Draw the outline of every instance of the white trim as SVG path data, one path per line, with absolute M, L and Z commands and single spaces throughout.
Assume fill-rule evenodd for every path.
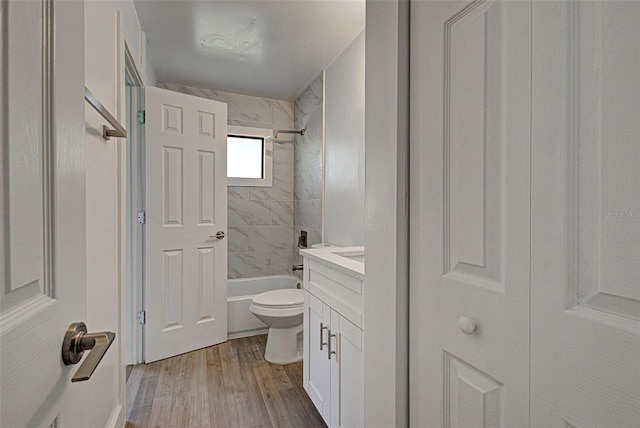
M 124 406 L 121 404 L 113 408 L 111 415 L 105 425 L 105 428 L 113 428 L 123 426 L 125 418 L 124 411 Z
M 124 51 L 122 67 L 122 85 L 119 85 L 119 90 L 123 90 L 122 101 L 122 115 L 127 126 L 131 125 L 125 145 L 119 154 L 119 188 L 121 197 L 119 225 L 122 231 L 120 255 L 123 260 L 122 279 L 122 306 L 123 342 L 124 348 L 123 357 L 125 365 L 143 363 L 143 337 L 142 326 L 137 324 L 137 313 L 142 309 L 143 301 L 142 262 L 143 242 L 135 212 L 143 206 L 142 183 L 143 178 L 140 161 L 141 154 L 142 136 L 137 120 L 137 111 L 143 109 L 142 100 L 142 93 L 143 82 L 127 41 L 123 45 Z M 131 111 L 127 111 L 127 86 L 125 77 L 127 70 L 133 82 Z M 132 150 L 136 151 L 138 155 L 132 154 Z M 131 202 L 132 196 L 137 201 Z M 129 221 L 133 222 L 130 230 Z M 131 189 L 134 185 L 138 189 Z
M 117 226 L 118 238 L 117 245 L 118 253 L 117 258 L 118 274 L 117 272 L 118 284 L 117 289 L 119 306 L 117 312 L 119 316 L 116 337 L 120 337 L 118 344 L 118 366 L 116 370 L 118 382 L 118 401 L 120 409 L 115 408 L 110 416 L 108 423 L 120 424 L 124 423 L 125 415 L 121 412 L 122 406 L 126 401 L 126 377 L 125 372 L 126 350 L 125 346 L 127 331 L 125 322 L 126 318 L 124 310 L 126 299 L 126 268 L 127 264 L 126 251 L 127 234 L 126 229 L 126 213 L 128 190 L 126 186 L 126 168 L 127 162 L 126 139 L 117 139 L 117 171 L 118 207 Z M 123 18 L 120 11 L 116 11 L 115 18 L 116 51 L 115 66 L 116 85 L 115 89 L 116 109 L 116 119 L 121 123 L 125 123 L 126 113 L 125 94 L 123 90 L 125 83 L 125 56 L 126 44 Z
M 364 302 L 366 325 L 364 345 L 364 426 L 409 426 L 408 317 L 408 214 L 406 210 L 408 158 L 408 96 L 409 1 L 401 0 L 382 1 L 366 0 L 365 61 L 365 175 L 366 179 L 365 222 L 366 272 Z
M 322 166 L 323 164 L 321 183 L 321 242 L 325 243 L 325 210 L 326 206 L 325 202 L 326 190 L 326 170 L 327 172 L 326 163 L 326 66 L 322 73 Z
M 227 178 L 227 186 L 262 187 L 273 187 L 273 141 L 266 137 L 273 137 L 273 130 L 264 128 L 256 128 L 240 126 L 236 126 L 228 125 L 227 135 L 232 134 L 264 138 L 264 177 L 260 179 L 258 178 Z
M 265 328 L 254 330 L 239 332 L 228 334 L 228 340 L 255 336 L 259 335 L 268 334 L 269 328 Z

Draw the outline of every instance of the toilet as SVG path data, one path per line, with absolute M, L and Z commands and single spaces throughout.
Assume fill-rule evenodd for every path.
M 298 335 L 302 333 L 303 327 L 303 291 L 299 289 L 278 289 L 259 294 L 254 297 L 250 306 L 250 311 L 259 319 L 269 327 L 268 335 L 264 359 L 277 364 L 285 364 L 297 362 L 302 360 L 302 351 L 299 347 Z

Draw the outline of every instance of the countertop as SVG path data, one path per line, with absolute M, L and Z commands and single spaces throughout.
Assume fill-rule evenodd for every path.
M 304 257 L 335 269 L 346 274 L 359 279 L 364 279 L 365 271 L 364 262 L 365 246 L 354 246 L 352 247 L 330 247 L 306 249 L 299 250 L 300 254 Z

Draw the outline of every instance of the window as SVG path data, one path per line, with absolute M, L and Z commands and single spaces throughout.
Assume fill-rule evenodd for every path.
M 272 187 L 272 141 L 266 137 L 271 136 L 272 131 L 267 129 L 251 128 L 233 126 L 229 126 L 227 140 L 227 174 L 229 186 L 241 186 Z
M 227 140 L 227 154 L 228 158 L 227 169 L 227 176 L 230 178 L 257 178 L 262 179 L 264 176 L 264 138 L 260 137 L 240 135 L 233 135 L 229 134 Z

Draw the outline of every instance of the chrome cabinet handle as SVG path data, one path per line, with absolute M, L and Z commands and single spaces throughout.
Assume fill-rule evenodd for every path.
M 210 235 L 209 238 L 213 238 L 222 239 L 226 236 L 224 232 L 223 231 L 219 231 L 214 235 Z
M 85 381 L 89 379 L 113 342 L 115 338 L 115 333 L 111 332 L 87 333 L 87 328 L 84 322 L 76 322 L 71 324 L 67 330 L 63 341 L 62 350 L 62 358 L 65 365 L 70 365 L 77 364 L 81 359 L 85 351 L 91 351 L 87 357 L 73 377 L 71 382 Z
M 320 325 L 320 350 L 322 351 L 324 346 L 327 345 L 327 342 L 324 342 L 323 339 L 323 330 L 328 330 L 328 327 L 326 326 L 321 322 Z
M 331 342 L 331 338 L 335 338 L 336 336 L 335 334 L 331 334 L 331 330 L 329 328 L 328 333 L 329 333 L 328 340 L 328 349 L 327 356 L 329 360 L 331 359 L 331 355 L 335 353 L 337 357 L 336 351 L 334 350 L 332 350 Z

